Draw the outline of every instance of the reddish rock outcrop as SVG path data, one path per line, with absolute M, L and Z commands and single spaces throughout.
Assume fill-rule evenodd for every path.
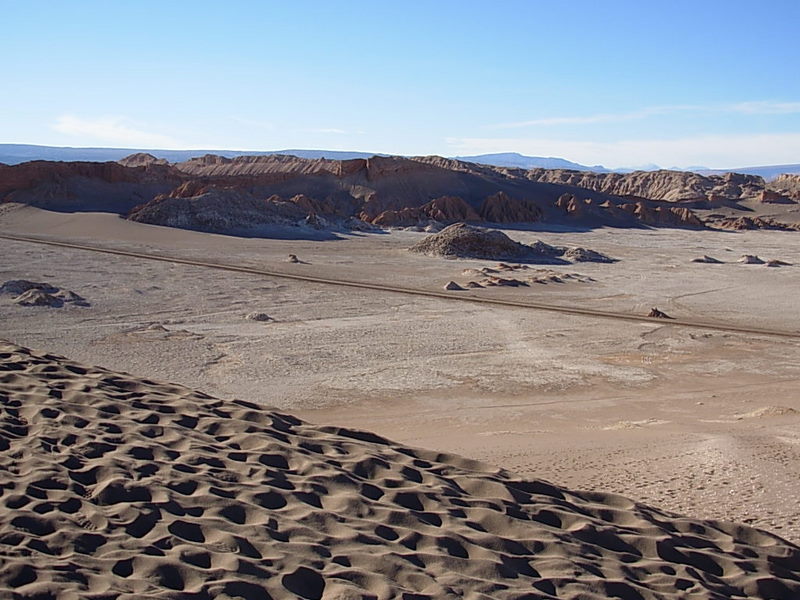
M 168 165 L 169 163 L 164 159 L 160 159 L 148 153 L 135 153 L 116 161 L 120 164 L 127 167 L 140 167 L 152 165 Z
M 782 193 L 771 190 L 762 190 L 759 195 L 759 199 L 761 203 L 782 204 L 793 204 L 796 202 L 787 196 L 783 195 Z
M 534 222 L 539 221 L 542 216 L 542 212 L 540 208 L 531 202 L 513 198 L 501 191 L 487 197 L 482 204 L 478 212 L 485 221 L 495 223 Z
M 697 228 L 701 229 L 705 227 L 705 223 L 689 209 L 683 207 L 659 206 L 649 206 L 645 203 L 640 201 L 635 203 L 628 203 L 620 205 L 616 208 L 633 216 L 642 223 L 654 227 Z
M 774 179 L 769 185 L 770 190 L 796 202 L 800 202 L 800 175 L 796 174 L 783 174 Z
M 707 221 L 708 225 L 718 229 L 737 230 L 750 230 L 763 229 L 789 231 L 796 231 L 800 230 L 800 223 L 791 224 L 777 221 L 773 219 L 765 217 L 760 217 L 740 216 Z
M 457 222 L 467 222 L 480 221 L 481 219 L 477 212 L 461 198 L 456 196 L 443 196 L 433 200 L 422 207 L 427 216 L 432 219 L 447 224 Z
M 371 221 L 373 224 L 391 227 L 406 227 L 419 225 L 431 220 L 446 224 L 458 222 L 478 222 L 482 220 L 475 210 L 461 198 L 453 196 L 443 196 L 429 202 L 418 208 L 406 208 L 399 210 L 384 211 Z
M 761 177 L 734 173 L 706 176 L 690 172 L 664 170 L 649 172 L 639 171 L 625 174 L 617 173 L 602 173 L 562 170 L 533 169 L 527 172 L 528 178 L 535 181 L 561 184 L 573 186 L 617 196 L 674 202 L 690 200 L 706 200 L 709 194 L 730 199 L 742 199 L 756 196 L 764 187 L 764 181 Z
M 337 215 L 339 211 L 337 206 L 332 200 L 319 200 L 308 196 L 304 194 L 297 194 L 288 200 L 307 214 L 324 215 Z
M 144 199 L 148 199 L 173 187 L 181 181 L 181 175 L 168 165 L 153 164 L 137 167 L 127 167 L 116 162 L 69 162 L 33 161 L 10 166 L 0 166 L 0 202 L 18 202 L 51 210 L 97 210 L 124 213 Z
M 342 171 L 342 163 L 357 162 L 363 167 L 364 160 L 351 161 L 342 161 L 326 159 L 303 159 L 293 156 L 286 155 L 242 156 L 231 158 L 208 154 L 174 165 L 177 169 L 184 173 L 197 177 L 207 177 L 211 178 L 228 177 L 257 176 L 278 173 L 300 175 L 318 175 L 323 174 L 340 175 Z
M 559 197 L 556 203 L 556 207 L 564 211 L 565 214 L 572 218 L 579 219 L 594 218 L 599 216 L 602 212 L 591 198 L 581 199 L 577 198 L 574 194 L 566 193 Z
M 291 224 L 276 207 L 277 202 L 260 200 L 234 189 L 220 189 L 209 187 L 201 189 L 197 195 L 187 196 L 188 190 L 174 190 L 172 194 L 162 195 L 147 203 L 134 209 L 127 217 L 133 221 L 207 232 L 225 233 L 247 230 L 259 225 L 272 224 Z
M 362 213 L 361 218 L 381 227 L 409 227 L 416 226 L 426 220 L 426 216 L 420 208 L 406 208 L 398 210 L 389 210 L 381 212 L 378 216 L 371 219 L 366 213 Z

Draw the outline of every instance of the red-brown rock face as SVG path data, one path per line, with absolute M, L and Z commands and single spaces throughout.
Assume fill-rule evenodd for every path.
M 595 213 L 592 209 L 594 205 L 591 199 L 580 200 L 573 194 L 566 193 L 561 196 L 556 203 L 556 207 L 560 208 L 569 216 L 577 219 L 581 219 Z
M 700 200 L 705 199 L 711 194 L 730 199 L 742 199 L 756 196 L 765 185 L 762 177 L 732 173 L 721 175 L 704 176 L 696 173 L 664 170 L 651 172 L 639 171 L 625 174 L 617 173 L 602 173 L 562 170 L 532 169 L 526 173 L 531 180 L 545 182 L 570 185 L 617 196 L 635 198 L 670 201 Z
M 787 231 L 795 231 L 800 230 L 800 223 L 796 223 L 792 224 L 775 221 L 774 219 L 763 217 L 758 217 L 742 216 L 722 219 L 708 222 L 708 224 L 716 228 L 734 230 L 744 230 L 767 229 Z
M 299 209 L 307 214 L 326 215 L 336 215 L 338 211 L 335 203 L 329 200 L 319 200 L 302 194 L 298 194 L 290 198 L 289 202 L 295 204 Z
M 180 183 L 181 175 L 168 165 L 152 164 L 136 167 L 127 167 L 115 162 L 66 162 L 34 161 L 10 166 L 0 166 L 0 202 L 19 202 L 51 210 L 100 210 L 124 213 L 143 198 L 150 198 Z
M 0 198 L 14 191 L 28 189 L 43 183 L 59 183 L 70 177 L 82 177 L 90 179 L 99 179 L 108 183 L 132 182 L 137 180 L 138 172 L 114 162 L 95 163 L 89 162 L 72 162 L 33 161 L 11 166 L 0 166 Z
M 704 222 L 689 209 L 682 207 L 659 206 L 655 207 L 648 206 L 643 202 L 620 204 L 618 208 L 632 215 L 644 224 L 657 227 L 700 228 L 705 228 Z
M 481 219 L 477 212 L 461 198 L 456 196 L 443 196 L 433 200 L 422 207 L 425 213 L 432 219 L 444 223 L 467 222 L 480 221 Z
M 127 167 L 142 167 L 152 165 L 168 165 L 169 163 L 164 159 L 159 159 L 148 153 L 135 153 L 116 161 L 120 164 Z
M 477 222 L 482 220 L 475 210 L 459 197 L 445 196 L 433 200 L 417 208 L 408 208 L 384 211 L 370 221 L 374 224 L 384 226 L 405 227 L 417 225 L 430 220 L 434 220 L 446 224 L 458 222 Z
M 529 222 L 535 222 L 541 219 L 542 211 L 532 202 L 514 199 L 501 191 L 486 198 L 478 211 L 481 217 L 487 222 L 500 223 Z
M 778 176 L 775 180 L 770 183 L 769 188 L 775 193 L 777 193 L 796 202 L 800 202 L 800 175 L 794 174 L 783 174 Z
M 762 190 L 759 196 L 759 200 L 763 203 L 780 204 L 791 204 L 795 203 L 794 200 L 778 192 L 771 190 Z

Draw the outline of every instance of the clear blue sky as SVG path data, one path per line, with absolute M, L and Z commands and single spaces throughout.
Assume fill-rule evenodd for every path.
M 800 0 L 772 1 L 506 1 L 308 2 L 183 1 L 133 2 L 0 0 L 3 92 L 0 96 L 0 142 L 50 145 L 271 150 L 293 148 L 356 150 L 392 153 L 458 155 L 508 151 L 544 156 L 559 156 L 587 164 L 728 167 L 800 162 Z

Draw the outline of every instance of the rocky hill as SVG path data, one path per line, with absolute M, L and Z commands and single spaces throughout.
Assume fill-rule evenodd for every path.
M 280 155 L 225 157 L 211 154 L 172 164 L 146 153 L 137 153 L 114 163 L 35 161 L 12 166 L 0 165 L 0 202 L 19 202 L 57 211 L 111 211 L 140 222 L 220 232 L 240 231 L 252 225 L 277 224 L 290 226 L 304 223 L 358 226 L 372 224 L 384 227 L 413 227 L 460 222 L 485 223 L 560 223 L 583 227 L 612 226 L 705 227 L 705 222 L 693 210 L 737 206 L 742 200 L 797 204 L 800 186 L 792 175 L 780 178 L 768 186 L 761 177 L 733 174 L 707 176 L 674 171 L 638 172 L 627 174 L 496 167 L 434 156 L 409 158 L 378 156 L 341 160 Z
M 184 178 L 182 174 L 169 165 L 154 163 L 130 166 L 113 162 L 71 162 L 33 161 L 11 166 L 0 164 L 0 202 L 17 202 L 51 210 L 64 211 L 101 211 L 125 213 L 138 204 L 149 201 L 157 195 L 168 191 L 181 183 Z

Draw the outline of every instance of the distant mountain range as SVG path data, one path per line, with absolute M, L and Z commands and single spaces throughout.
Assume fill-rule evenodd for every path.
M 769 181 L 782 174 L 800 174 L 800 163 L 793 164 L 774 165 L 745 167 L 725 170 L 717 169 L 692 168 L 691 171 L 704 175 L 714 175 L 726 173 L 731 171 L 744 174 L 758 175 Z
M 171 150 L 116 148 L 86 148 L 58 147 L 18 144 L 0 144 L 0 162 L 11 165 L 34 160 L 68 161 L 116 161 L 135 153 L 144 152 L 173 163 L 182 162 L 194 157 L 210 154 L 231 158 L 242 156 L 274 155 L 279 154 L 308 159 L 325 158 L 339 160 L 355 159 L 389 155 L 380 153 L 322 150 L 289 149 L 268 151 L 203 150 Z M 452 157 L 460 160 L 493 166 L 529 169 L 537 168 L 552 169 L 563 169 L 588 172 L 607 173 L 611 172 L 628 173 L 636 170 L 653 171 L 661 169 L 656 164 L 639 168 L 609 169 L 601 165 L 588 166 L 561 158 L 527 156 L 512 152 Z M 675 169 L 709 175 L 731 172 L 761 176 L 768 181 L 783 173 L 800 174 L 800 163 L 792 164 L 743 167 L 727 169 L 711 169 L 699 166 L 686 169 Z
M 204 149 L 190 150 L 172 150 L 117 148 L 84 148 L 62 147 L 16 144 L 0 144 L 0 162 L 11 165 L 34 160 L 44 160 L 69 162 L 74 161 L 90 161 L 95 162 L 116 161 L 135 153 L 147 153 L 172 163 L 183 162 L 195 157 L 211 154 L 232 158 L 240 156 L 252 156 L 284 154 L 310 159 L 323 158 L 342 160 L 357 158 L 370 158 L 377 153 L 321 150 L 312 150 L 290 149 L 274 151 L 245 151 Z
M 503 167 L 513 167 L 525 169 L 539 168 L 554 169 L 565 169 L 582 171 L 605 172 L 610 172 L 610 170 L 601 165 L 588 166 L 573 162 L 565 159 L 553 157 L 539 157 L 527 156 L 512 152 L 510 153 L 499 153 L 469 156 L 456 156 L 455 159 L 477 163 Z

